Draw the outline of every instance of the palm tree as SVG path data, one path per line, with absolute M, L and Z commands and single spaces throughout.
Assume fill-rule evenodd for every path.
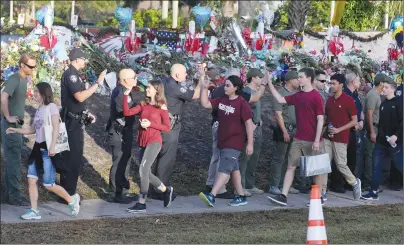
M 310 0 L 302 0 L 300 1 L 290 1 L 288 7 L 288 22 L 292 29 L 299 30 L 303 30 L 306 20 L 307 14 L 310 8 Z

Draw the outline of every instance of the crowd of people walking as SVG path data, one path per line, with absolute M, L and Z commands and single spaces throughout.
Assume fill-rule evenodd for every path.
M 193 100 L 200 100 L 201 107 L 212 110 L 212 155 L 208 171 L 205 191 L 199 194 L 200 199 L 209 206 L 214 207 L 216 198 L 231 199 L 229 205 L 236 206 L 246 205 L 248 196 L 264 194 L 265 190 L 257 188 L 255 176 L 263 138 L 262 97 L 266 92 L 271 94 L 276 124 L 271 126 L 276 149 L 270 162 L 268 198 L 273 204 L 286 206 L 288 194 L 307 193 L 312 182 L 321 187 L 323 205 L 327 200 L 327 191 L 345 192 L 347 188 L 353 190 L 353 199 L 377 200 L 381 191 L 380 186 L 383 181 L 382 170 L 386 160 L 391 163 L 392 189 L 398 189 L 403 170 L 403 106 L 402 85 L 398 86 L 388 75 L 378 73 L 372 82 L 372 88 L 361 101 L 358 94 L 362 89 L 361 75 L 348 69 L 344 74 L 333 71 L 315 70 L 309 67 L 288 71 L 278 90 L 273 83 L 271 71 L 252 68 L 248 71 L 245 84 L 241 79 L 239 70 L 232 68 L 227 71 L 225 83 L 210 91 L 209 86 L 217 77 L 217 68 L 198 63 L 199 81 L 194 85 L 186 85 L 187 71 L 184 65 L 173 64 L 167 79 L 149 81 L 143 101 L 135 101 L 137 81 L 136 73 L 130 69 L 119 70 L 119 85 L 111 92 L 110 115 L 106 129 L 112 154 L 112 165 L 110 173 L 110 186 L 114 193 L 114 202 L 128 204 L 133 201 L 124 192 L 130 187 L 129 170 L 133 137 L 137 130 L 136 141 L 140 149 L 138 156 L 140 193 L 134 206 L 126 210 L 132 213 L 145 212 L 147 197 L 163 201 L 164 207 L 169 207 L 176 196 L 171 181 L 175 163 L 184 110 L 184 104 Z M 68 204 L 71 216 L 76 216 L 80 209 L 80 195 L 76 192 L 78 179 L 83 162 L 84 128 L 96 122 L 96 117 L 86 109 L 86 101 L 104 81 L 106 71 L 101 73 L 96 83 L 89 85 L 81 80 L 80 71 L 85 68 L 87 61 L 82 50 L 77 48 L 69 52 L 70 65 L 61 78 L 61 109 L 54 103 L 52 90 L 49 84 L 42 82 L 36 85 L 34 97 L 39 106 L 32 126 L 23 126 L 24 111 L 28 78 L 36 67 L 36 58 L 24 54 L 19 61 L 20 70 L 7 80 L 1 94 L 1 129 L 4 154 L 5 187 L 1 195 L 9 204 L 32 207 L 20 218 L 25 219 L 41 219 L 38 204 L 38 175 L 43 172 L 43 186 L 60 197 L 59 201 Z M 35 143 L 28 164 L 28 181 L 29 201 L 24 198 L 20 191 L 20 179 L 22 135 L 35 134 Z M 331 172 L 317 172 L 311 175 L 301 174 L 301 157 L 312 157 L 327 154 L 329 161 L 320 163 L 325 166 L 329 165 Z M 230 178 L 235 191 L 231 194 L 227 187 Z M 60 185 L 55 183 L 56 170 L 60 171 Z M 59 145 L 68 143 L 69 150 L 59 150 Z M 139 120 L 139 129 L 134 129 L 135 120 Z M 66 137 L 60 132 L 66 126 Z M 157 171 L 151 171 L 154 164 Z

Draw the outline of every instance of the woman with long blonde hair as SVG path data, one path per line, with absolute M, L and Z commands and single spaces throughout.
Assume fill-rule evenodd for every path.
M 162 82 L 158 80 L 151 80 L 148 85 L 145 92 L 145 99 L 138 105 L 133 108 L 129 109 L 127 97 L 131 89 L 131 85 L 127 86 L 127 90 L 124 94 L 123 99 L 123 110 L 124 116 L 131 116 L 140 113 L 140 127 L 138 133 L 137 141 L 141 149 L 140 153 L 141 157 L 140 169 L 139 170 L 141 182 L 140 187 L 140 194 L 139 201 L 133 207 L 128 208 L 128 212 L 135 213 L 146 211 L 146 205 L 145 203 L 150 183 L 164 194 L 164 207 L 168 207 L 171 203 L 173 188 L 170 186 L 165 186 L 151 171 L 151 167 L 160 151 L 162 146 L 162 142 L 161 131 L 166 131 L 167 133 L 170 129 L 170 121 L 167 109 L 167 103 L 164 94 L 164 86 Z M 136 85 L 135 81 L 132 87 Z

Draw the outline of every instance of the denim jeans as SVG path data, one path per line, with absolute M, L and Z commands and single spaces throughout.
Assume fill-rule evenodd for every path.
M 41 149 L 41 154 L 43 162 L 43 171 L 44 169 L 43 178 L 43 185 L 46 186 L 50 187 L 55 185 L 56 175 L 56 169 L 51 160 L 51 159 L 48 154 L 48 151 L 46 150 Z M 29 178 L 33 178 L 38 179 L 38 170 L 37 172 L 35 161 L 33 161 L 33 163 L 28 166 L 28 172 L 27 177 Z
M 376 143 L 374 148 L 373 155 L 373 162 L 372 183 L 372 187 L 371 185 L 372 190 L 378 190 L 381 183 L 382 177 L 382 172 L 383 164 L 386 158 L 392 159 L 390 160 L 402 174 L 403 172 L 403 145 L 398 145 L 394 148 L 390 146 L 387 146 Z

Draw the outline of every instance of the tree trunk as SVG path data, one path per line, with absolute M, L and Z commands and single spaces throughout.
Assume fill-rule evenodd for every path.
M 302 0 L 300 1 L 290 1 L 288 12 L 288 17 L 289 25 L 290 25 L 292 29 L 299 30 L 299 31 L 303 30 L 306 20 L 307 14 L 309 10 L 310 6 L 310 0 Z

